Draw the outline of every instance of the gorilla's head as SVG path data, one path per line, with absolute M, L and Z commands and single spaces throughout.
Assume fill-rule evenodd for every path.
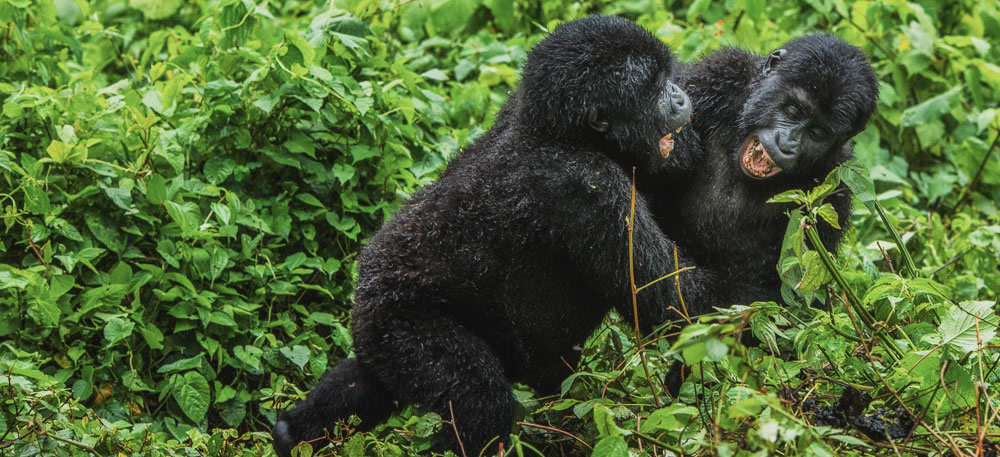
M 737 160 L 745 175 L 755 180 L 772 180 L 776 178 L 813 178 L 822 176 L 851 156 L 849 141 L 863 129 L 875 109 L 878 93 L 878 86 L 874 72 L 861 50 L 836 37 L 820 34 L 795 39 L 763 59 L 759 78 L 742 111 L 740 122 L 743 131 L 748 133 L 738 152 Z
M 522 74 L 521 88 L 518 93 L 521 125 L 529 126 L 538 137 L 566 143 L 596 144 L 625 158 L 640 158 L 666 156 L 670 148 L 660 148 L 661 140 L 687 122 L 691 113 L 691 105 L 686 94 L 670 80 L 674 58 L 668 47 L 647 31 L 625 19 L 605 16 L 593 16 L 561 25 L 530 52 Z

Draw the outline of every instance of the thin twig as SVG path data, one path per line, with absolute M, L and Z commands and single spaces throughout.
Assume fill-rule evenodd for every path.
M 453 429 L 461 451 L 462 457 L 468 457 L 465 449 L 458 432 L 456 420 L 454 414 L 453 408 L 451 399 L 449 401 L 449 410 L 451 417 L 451 424 Z
M 631 292 L 634 322 L 636 337 L 637 348 L 642 366 L 653 397 L 656 408 L 661 408 L 662 405 L 659 399 L 649 371 L 644 349 L 644 343 L 640 327 L 638 314 L 637 295 L 640 289 L 636 288 L 634 271 L 633 238 L 636 196 L 635 177 L 635 169 L 633 166 L 632 173 L 632 183 L 631 194 L 630 213 L 627 226 L 628 230 L 628 245 L 629 277 Z M 671 274 L 679 273 L 678 271 Z
M 683 317 L 686 319 L 689 324 L 692 322 L 683 297 L 681 290 L 680 279 L 680 275 L 675 275 L 675 281 L 678 298 L 680 302 L 683 313 Z M 675 267 L 675 271 L 680 271 L 677 245 L 674 243 L 673 252 Z
M 562 434 L 571 438 L 575 440 L 584 446 L 593 451 L 593 447 L 580 438 L 566 431 L 552 427 L 543 425 L 520 421 L 517 421 L 516 424 L 518 425 L 537 428 L 556 433 Z

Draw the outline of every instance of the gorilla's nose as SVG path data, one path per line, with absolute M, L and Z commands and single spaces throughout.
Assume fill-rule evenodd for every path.
M 670 98 L 673 106 L 677 109 L 681 109 L 687 106 L 689 102 L 687 95 L 675 84 L 671 83 L 669 88 Z
M 667 90 L 668 117 L 667 121 L 669 129 L 672 130 L 682 126 L 691 118 L 691 104 L 686 93 L 673 83 L 670 83 Z
M 787 132 L 778 132 L 775 136 L 775 140 L 782 154 L 794 157 L 798 154 L 800 145 L 798 137 Z

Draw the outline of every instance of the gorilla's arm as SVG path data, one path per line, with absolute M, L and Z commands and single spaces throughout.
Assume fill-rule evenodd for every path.
M 631 320 L 633 315 L 631 301 L 628 221 L 632 197 L 632 177 L 615 162 L 598 153 L 577 151 L 570 153 L 547 152 L 544 154 L 564 158 L 563 168 L 572 170 L 543 178 L 545 190 L 532 189 L 534 195 L 546 194 L 552 197 L 536 199 L 548 203 L 538 208 L 538 217 L 544 220 L 541 225 L 550 227 L 557 249 L 583 277 L 585 282 L 579 287 L 590 287 Z M 641 287 L 675 270 L 674 244 L 657 225 L 642 194 L 636 194 L 635 219 L 632 232 L 633 266 L 636 286 Z M 681 285 L 686 304 L 692 315 L 704 313 L 714 306 L 733 304 L 725 300 L 738 298 L 731 287 L 719 287 L 718 277 L 709 268 L 696 268 L 681 273 Z M 673 310 L 681 310 L 674 279 L 667 279 L 641 290 L 637 297 L 640 325 L 643 331 L 648 331 L 666 320 L 679 317 Z M 680 254 L 679 263 L 682 268 L 694 263 Z

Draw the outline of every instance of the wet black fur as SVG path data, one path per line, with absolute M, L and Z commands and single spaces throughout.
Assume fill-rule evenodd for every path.
M 874 111 L 879 92 L 875 75 L 863 52 L 840 39 L 829 35 L 811 35 L 790 41 L 783 47 L 787 52 L 769 76 L 764 71 L 767 56 L 729 47 L 713 53 L 689 67 L 677 69 L 675 78 L 691 99 L 693 110 L 691 124 L 678 135 L 671 159 L 691 156 L 703 161 L 689 174 L 666 173 L 652 179 L 652 208 L 666 236 L 677 243 L 681 252 L 700 268 L 708 268 L 728 278 L 750 285 L 735 303 L 772 300 L 781 303 L 781 284 L 776 267 L 788 219 L 786 213 L 794 205 L 765 203 L 771 197 L 788 189 L 809 189 L 820 183 L 833 168 L 853 157 L 852 138 L 863 129 Z M 780 97 L 790 91 L 800 91 L 809 101 L 818 124 L 830 133 L 823 145 L 802 150 L 794 167 L 764 181 L 746 177 L 740 166 L 740 152 L 747 139 L 754 133 L 774 125 L 780 114 Z M 852 197 L 845 186 L 830 200 L 838 214 L 841 227 L 847 229 Z M 818 227 L 826 248 L 834 252 L 843 232 L 823 223 Z M 694 315 L 706 312 L 719 303 L 698 300 L 688 306 Z
M 696 161 L 696 154 L 670 162 L 660 158 L 657 141 L 670 130 L 655 106 L 661 94 L 655 83 L 671 73 L 674 59 L 666 46 L 646 31 L 620 18 L 593 17 L 561 26 L 529 54 L 519 89 L 503 108 L 494 127 L 452 161 L 437 182 L 417 193 L 374 237 L 362 253 L 352 327 L 356 357 L 336 365 L 297 407 L 282 414 L 273 431 L 278 452 L 284 454 L 299 441 L 320 437 L 338 421 L 357 413 L 366 429 L 377 424 L 398 405 L 417 404 L 454 421 L 467 454 L 473 457 L 489 444 L 490 453 L 509 436 L 517 408 L 510 382 L 523 382 L 545 392 L 554 392 L 580 358 L 573 346 L 583 343 L 613 305 L 631 317 L 627 219 L 631 202 L 632 166 L 644 172 L 673 173 Z M 673 245 L 654 222 L 643 195 L 637 197 L 634 235 L 636 282 L 641 285 L 674 270 Z M 647 328 L 666 319 L 666 306 L 677 306 L 673 281 L 662 281 L 639 294 L 642 323 Z M 714 296 L 714 304 L 734 301 L 705 268 L 684 276 L 684 288 L 689 297 Z M 436 438 L 437 448 L 462 452 L 452 428 L 446 424 Z M 611 124 L 606 134 L 588 127 L 588 114 L 596 107 Z

